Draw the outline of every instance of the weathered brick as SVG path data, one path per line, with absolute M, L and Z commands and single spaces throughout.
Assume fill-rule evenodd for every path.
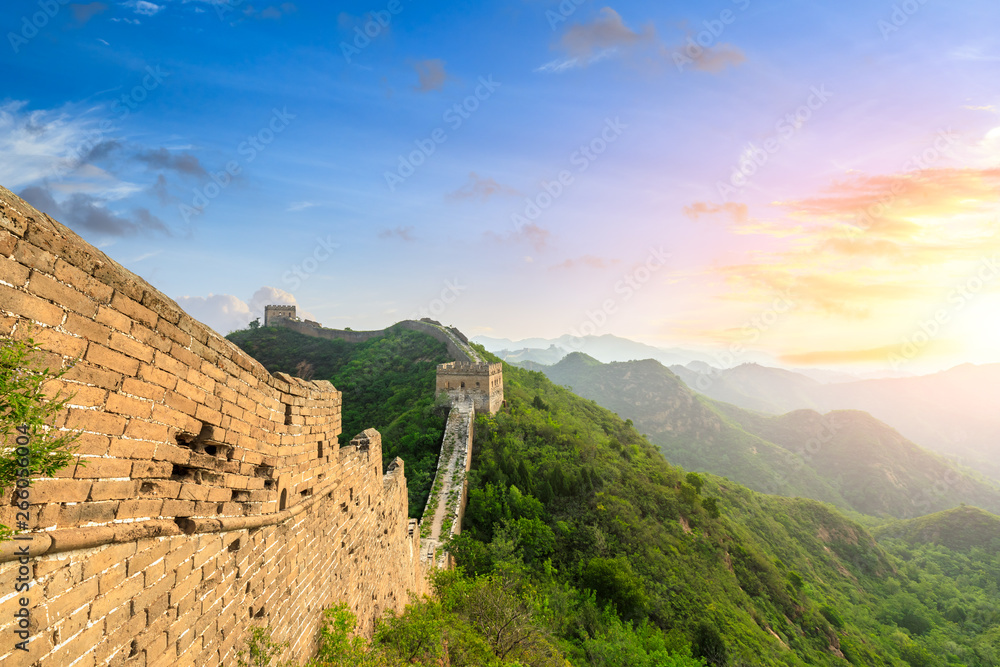
M 117 438 L 111 440 L 110 446 L 107 452 L 108 456 L 119 458 L 140 459 L 138 460 L 151 459 L 156 452 L 157 443 Z M 144 423 L 133 420 L 126 428 L 125 436 L 128 436 L 129 428 L 135 423 Z
M 2 258 L 0 261 L 0 280 L 9 284 L 15 287 L 22 287 L 27 283 L 30 272 L 29 268 L 11 259 Z
M 75 366 L 71 367 L 64 376 L 65 379 L 71 380 L 85 384 L 94 385 L 111 390 L 116 390 L 120 388 L 122 381 L 122 374 L 112 371 L 106 370 L 85 362 L 78 362 Z
M 100 305 L 95 319 L 99 323 L 106 325 L 112 329 L 122 332 L 128 332 L 131 330 L 132 320 L 127 316 L 119 312 L 111 306 Z
M 79 517 L 79 523 L 107 523 L 112 521 L 115 517 L 119 503 L 119 501 L 106 501 L 102 502 L 90 502 L 84 503 L 78 506 L 80 510 Z
M 159 461 L 137 461 L 132 463 L 131 476 L 135 479 L 158 478 L 170 478 L 173 465 L 171 463 Z
M 85 357 L 86 360 L 101 367 L 124 374 L 128 376 L 136 376 L 139 366 L 139 361 L 103 346 L 92 342 L 89 345 Z
M 94 410 L 86 410 L 74 408 L 69 408 L 66 423 L 67 428 L 76 429 L 114 436 L 118 436 L 124 433 L 126 422 L 124 417 Z
M 159 351 L 168 353 L 173 343 L 170 339 L 138 322 L 133 322 L 131 329 L 131 337 L 137 341 L 149 347 L 154 351 Z
M 124 393 L 155 401 L 163 401 L 166 390 L 161 386 L 129 377 L 124 379 L 122 389 Z
M 196 402 L 190 398 L 175 391 L 167 392 L 165 402 L 169 407 L 189 415 L 194 416 L 196 410 L 198 406 Z
M 113 544 L 101 547 L 89 556 L 83 563 L 83 577 L 88 579 L 119 565 L 127 558 L 136 552 L 136 544 L 132 542 L 118 544 Z
M 113 296 L 111 302 L 111 306 L 132 320 L 136 320 L 150 327 L 155 328 L 158 317 L 154 312 L 120 292 L 116 292 Z
M 131 357 L 148 363 L 152 362 L 154 350 L 148 346 L 140 342 L 126 336 L 119 332 L 113 332 L 110 339 L 108 346 L 112 349 Z
M 167 390 L 172 390 L 177 385 L 178 377 L 162 369 L 155 366 L 143 364 L 140 369 L 139 373 L 139 377 L 146 382 L 162 387 Z
M 94 501 L 132 499 L 138 497 L 140 482 L 135 480 L 113 480 L 111 481 L 99 481 L 93 482 L 89 500 Z
M 183 432 L 193 433 L 200 431 L 201 424 L 194 418 L 193 414 L 185 414 L 185 413 L 160 404 L 153 404 L 152 417 L 153 421 L 165 424 L 170 428 Z
M 17 237 L 5 229 L 0 229 L 0 257 L 9 258 L 17 242 Z M 0 218 L 2 218 L 2 213 L 0 213 Z
M 186 377 L 188 367 L 167 353 L 156 351 L 154 358 L 154 364 L 159 368 L 179 378 Z
M 54 480 L 38 480 L 32 485 L 31 496 L 31 501 L 36 504 L 74 502 L 82 502 L 88 499 L 92 482 L 84 480 L 66 479 L 56 479 Z
M 94 599 L 91 611 L 93 617 L 100 618 L 112 610 L 127 603 L 142 591 L 143 587 L 143 578 L 141 573 L 129 577 L 116 588 L 110 591 L 106 595 L 102 595 Z
M 89 318 L 96 316 L 97 310 L 97 304 L 88 296 L 69 286 L 59 282 L 50 276 L 36 271 L 31 274 L 27 288 L 29 292 L 37 296 L 53 302 Z
M 195 417 L 202 422 L 215 425 L 220 425 L 222 422 L 223 413 L 211 409 L 203 405 L 198 405 L 195 412 Z
M 152 458 L 157 461 L 165 461 L 174 464 L 186 465 L 190 460 L 192 452 L 190 449 L 166 442 L 161 442 L 157 444 L 156 451 Z
M 74 286 L 99 303 L 107 303 L 110 299 L 113 292 L 112 288 L 95 279 L 79 268 L 70 264 L 62 259 L 58 259 L 55 264 L 54 274 L 56 279 L 66 284 Z
M 150 418 L 152 414 L 152 409 L 153 403 L 147 400 L 135 398 L 114 393 L 109 395 L 106 406 L 106 410 L 112 413 L 141 418 Z
M 147 499 L 121 501 L 117 511 L 116 518 L 120 520 L 125 519 L 144 518 L 157 518 L 160 514 L 161 509 L 163 504 L 163 500 Z
M 163 505 L 162 512 L 163 516 L 170 517 L 187 517 L 195 515 L 195 501 L 191 500 L 165 500 Z
M 128 460 L 86 457 L 81 459 L 77 465 L 73 476 L 78 479 L 119 478 L 129 477 L 132 467 L 132 462 Z
M 32 243 L 22 239 L 16 244 L 13 254 L 14 259 L 26 266 L 30 268 L 50 273 L 54 271 L 56 257 L 51 253 L 36 246 Z
M 51 400 L 58 396 L 68 401 L 68 405 L 84 407 L 96 407 L 105 405 L 108 393 L 103 387 L 90 386 L 74 382 L 65 382 L 61 380 L 53 380 L 45 384 L 44 391 Z
M 7 311 L 49 326 L 56 326 L 62 323 L 65 313 L 63 309 L 42 299 L 4 285 L 0 284 L 0 310 Z
M 96 433 L 88 433 L 84 432 L 79 434 L 75 442 L 77 447 L 76 453 L 83 456 L 103 456 L 108 455 L 110 439 L 108 436 Z

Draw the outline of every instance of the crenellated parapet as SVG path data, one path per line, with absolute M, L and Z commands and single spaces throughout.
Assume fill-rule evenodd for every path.
M 408 519 L 405 470 L 398 458 L 383 474 L 380 433 L 370 428 L 341 448 L 341 394 L 329 382 L 310 382 L 283 374 L 272 375 L 240 349 L 184 312 L 175 302 L 64 227 L 0 187 L 0 336 L 35 339 L 46 367 L 69 369 L 51 388 L 73 396 L 56 426 L 79 431 L 79 462 L 32 486 L 26 540 L 0 545 L 0 589 L 11 592 L 20 567 L 15 549 L 27 545 L 32 586 L 27 593 L 30 637 L 27 653 L 0 644 L 0 662 L 5 666 L 81 664 L 235 665 L 251 626 L 270 626 L 275 642 L 290 642 L 283 658 L 300 662 L 313 653 L 323 608 L 347 600 L 368 633 L 385 609 L 402 609 L 409 591 L 426 591 L 417 531 Z M 12 637 L 13 601 L 0 597 L 0 635 Z M 16 526 L 16 509 L 6 501 L 0 511 L 0 522 Z
M 445 394 L 452 398 L 453 402 L 467 398 L 472 401 L 477 411 L 495 414 L 502 406 L 504 398 L 502 363 L 451 362 L 438 365 L 436 376 L 436 395 Z

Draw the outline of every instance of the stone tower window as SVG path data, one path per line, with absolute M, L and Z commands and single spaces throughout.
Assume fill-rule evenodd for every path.
M 283 511 L 287 505 L 287 500 L 288 494 L 287 489 L 283 489 L 280 494 L 279 507 L 279 511 Z

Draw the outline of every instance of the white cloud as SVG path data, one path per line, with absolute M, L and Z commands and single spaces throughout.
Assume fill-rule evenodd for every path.
M 286 212 L 297 212 L 305 210 L 320 205 L 314 202 L 304 201 L 300 202 L 295 202 L 289 205 Z
M 618 53 L 618 50 L 614 48 L 608 48 L 589 56 L 581 57 L 575 57 L 556 59 L 542 65 L 533 71 L 537 72 L 551 74 L 558 74 L 572 69 L 585 67 L 611 57 Z
M 128 0 L 121 5 L 130 8 L 137 14 L 145 16 L 154 16 L 165 8 L 164 5 L 160 5 L 144 0 Z
M 86 113 L 71 114 L 69 108 L 45 110 L 27 110 L 27 101 L 10 101 L 0 105 L 0 153 L 5 157 L 0 163 L 0 183 L 12 190 L 39 181 L 59 176 L 75 168 L 79 162 L 80 154 L 88 151 L 100 138 L 97 119 L 89 118 Z
M 265 286 L 257 290 L 248 302 L 229 294 L 210 294 L 206 297 L 198 296 L 183 296 L 176 299 L 178 305 L 194 318 L 209 326 L 217 332 L 223 335 L 235 330 L 246 328 L 252 319 L 259 318 L 263 324 L 264 310 L 265 305 L 298 305 L 294 295 L 277 288 Z M 302 319 L 316 320 L 315 316 L 308 311 L 297 309 L 297 316 Z
M 210 294 L 206 297 L 192 296 L 184 296 L 177 299 L 178 305 L 194 318 L 209 326 L 220 334 L 224 335 L 234 330 L 246 328 L 251 319 L 250 310 L 246 303 L 237 297 L 225 294 L 216 295 Z
M 264 310 L 265 305 L 294 305 L 298 306 L 295 296 L 288 292 L 277 288 L 265 286 L 255 292 L 249 303 L 249 308 L 253 317 L 260 317 L 263 322 Z M 316 320 L 315 315 L 307 311 L 297 308 L 297 316 L 301 319 L 305 319 Z

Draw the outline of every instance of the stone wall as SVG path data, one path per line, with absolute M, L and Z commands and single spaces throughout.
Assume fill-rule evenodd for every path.
M 291 329 L 302 334 L 319 338 L 343 340 L 353 343 L 362 342 L 385 335 L 386 330 L 361 331 L 330 329 L 311 321 L 281 320 L 276 320 L 273 324 Z M 404 320 L 394 326 L 427 334 L 445 344 L 451 358 L 461 361 L 472 361 L 469 350 L 461 342 L 459 337 L 454 334 L 449 335 L 445 328 L 416 320 Z
M 436 394 L 445 394 L 451 397 L 454 402 L 467 398 L 474 401 L 476 411 L 496 413 L 503 404 L 503 380 L 501 363 L 482 363 L 452 362 L 438 365 L 436 376 Z
M 322 610 L 340 600 L 349 602 L 367 632 L 383 609 L 403 607 L 409 591 L 426 590 L 415 523 L 408 520 L 405 472 L 399 459 L 382 475 L 380 434 L 368 429 L 347 447 L 339 448 L 341 395 L 329 382 L 308 382 L 281 374 L 274 376 L 235 346 L 186 314 L 171 300 L 63 227 L 0 187 L 0 336 L 34 337 L 49 368 L 71 367 L 57 387 L 74 395 L 58 426 L 80 431 L 79 463 L 33 485 L 30 515 L 31 542 L 6 543 L 0 547 L 0 662 L 5 666 L 120 665 L 233 665 L 252 625 L 270 626 L 274 640 L 290 642 L 283 658 L 300 662 L 312 653 Z M 29 599 L 31 637 L 27 653 L 13 649 L 12 617 L 22 595 Z M 29 543 L 32 586 L 27 594 L 13 595 L 19 565 L 12 551 Z M 0 510 L 0 522 L 13 525 L 16 517 L 8 493 Z
M 353 343 L 358 343 L 385 335 L 385 330 L 369 331 L 359 331 L 328 329 L 323 327 L 312 321 L 277 320 L 271 323 L 276 326 L 281 326 L 312 337 L 343 340 Z
M 454 563 L 450 555 L 446 555 L 441 548 L 443 542 L 455 535 L 460 534 L 468 497 L 468 482 L 467 475 L 471 468 L 472 459 L 475 411 L 472 401 L 457 401 L 451 407 L 444 432 L 433 486 L 426 503 L 420 524 L 422 555 L 426 567 L 451 567 Z

